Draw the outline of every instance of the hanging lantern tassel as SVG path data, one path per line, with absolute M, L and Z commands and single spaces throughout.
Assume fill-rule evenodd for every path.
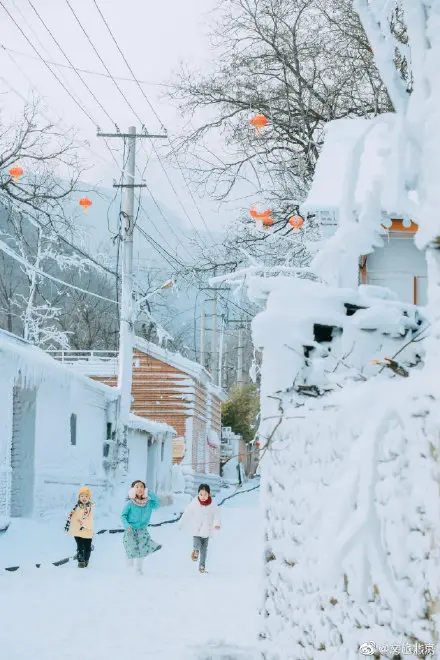
M 296 215 L 289 219 L 289 223 L 292 227 L 294 232 L 298 232 L 304 223 L 304 219 L 302 216 Z
M 249 120 L 250 124 L 255 128 L 256 136 L 260 137 L 262 133 L 262 130 L 266 127 L 268 123 L 268 119 L 262 114 L 257 114 Z
M 22 177 L 24 172 L 22 168 L 18 165 L 14 165 L 9 171 L 10 176 L 12 177 L 15 183 L 17 183 L 21 177 Z
M 87 197 L 86 197 L 79 199 L 79 204 L 84 212 L 85 212 L 89 209 L 92 204 L 91 200 Z

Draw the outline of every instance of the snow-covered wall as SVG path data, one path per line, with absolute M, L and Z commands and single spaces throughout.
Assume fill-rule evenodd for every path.
M 383 246 L 377 248 L 367 256 L 366 268 L 368 284 L 388 287 L 396 293 L 403 302 L 411 303 L 415 302 L 419 305 L 426 305 L 427 283 L 427 266 L 424 253 L 416 247 L 413 236 L 402 233 L 402 234 L 392 234 L 385 237 Z
M 391 292 L 373 287 L 345 290 L 307 281 L 277 277 L 250 281 L 249 288 L 252 299 L 266 302 L 266 309 L 253 323 L 254 344 L 264 350 L 261 371 L 261 425 L 259 431 L 262 453 L 262 502 L 265 530 L 264 548 L 265 574 L 261 629 L 264 660 L 353 660 L 359 656 L 359 646 L 372 640 L 379 644 L 433 644 L 435 633 L 431 621 L 422 616 L 437 589 L 436 568 L 427 550 L 435 520 L 440 516 L 437 475 L 429 458 L 434 450 L 424 419 L 423 345 L 420 341 L 428 325 L 420 309 L 397 301 Z M 395 357 L 407 378 L 382 365 L 372 364 L 372 360 Z
M 65 508 L 75 498 L 78 486 L 85 482 L 92 486 L 95 502 L 104 495 L 105 477 L 103 465 L 103 453 L 106 436 L 108 416 L 107 409 L 108 402 L 103 394 L 90 387 L 72 381 L 70 385 L 60 386 L 55 382 L 45 382 L 38 388 L 35 442 L 35 493 L 34 514 L 41 514 L 58 506 Z M 74 431 L 71 427 L 72 414 L 76 416 L 76 444 L 72 444 Z M 53 400 L 57 400 L 57 406 L 53 405 Z
M 0 338 L 0 395 L 2 402 L 2 418 L 0 424 L 0 516 L 48 515 L 57 510 L 68 510 L 75 498 L 79 486 L 86 483 L 92 487 L 95 502 L 103 498 L 106 482 L 103 461 L 104 444 L 107 438 L 108 424 L 115 424 L 115 393 L 111 389 L 74 374 L 56 363 L 42 351 L 2 332 Z

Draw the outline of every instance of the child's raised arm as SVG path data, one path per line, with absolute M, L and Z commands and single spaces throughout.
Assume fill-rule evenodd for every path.
M 148 491 L 148 497 L 151 503 L 151 506 L 153 510 L 159 508 L 160 506 L 160 500 L 157 495 L 152 492 L 153 491 Z

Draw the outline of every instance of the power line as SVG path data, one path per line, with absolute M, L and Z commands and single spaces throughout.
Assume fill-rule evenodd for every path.
M 43 95 L 26 73 L 11 54 L 8 49 L 4 49 L 7 55 L 14 65 L 20 72 L 27 81 L 32 89 L 37 93 L 39 97 L 43 98 Z M 11 85 L 9 81 L 2 77 L 1 79 L 11 90 L 14 93 L 26 104 L 28 104 L 29 100 L 25 98 L 22 94 Z M 113 166 L 106 158 L 96 152 L 86 143 L 81 143 L 82 147 L 87 149 L 93 155 L 104 162 Z M 120 167 L 109 145 L 107 140 L 105 140 L 106 147 L 109 151 L 116 166 L 120 169 Z M 53 123 L 53 119 L 48 116 L 39 109 L 39 112 L 43 118 L 50 123 Z
M 97 0 L 93 0 L 94 4 L 110 35 L 117 48 L 132 76 L 134 82 L 136 82 L 148 104 L 153 113 L 159 122 L 162 130 L 166 131 L 164 126 L 154 108 L 146 96 L 141 86 L 140 86 L 132 69 L 117 41 L 111 29 L 100 8 L 96 1 Z
M 139 122 L 141 126 L 144 126 L 144 123 L 137 113 L 113 76 L 111 72 L 102 58 L 99 52 L 95 46 L 92 40 L 83 26 L 80 20 L 72 6 L 69 0 L 65 0 L 81 30 L 87 39 L 90 45 L 106 70 L 112 81 L 127 104 Z
M 115 300 L 107 298 L 95 293 L 88 291 L 50 275 L 30 264 L 23 258 L 12 250 L 7 244 L 0 240 L 0 250 L 15 260 L 26 268 L 45 278 L 50 280 L 58 284 L 78 291 L 113 304 L 118 304 Z
M 141 93 L 163 130 L 165 130 L 163 123 L 142 87 L 138 82 L 134 72 L 111 29 L 96 0 L 92 0 L 116 47 L 129 71 L 132 76 L 133 80 L 137 85 Z M 163 164 L 157 149 L 153 144 L 153 148 L 163 171 L 184 213 L 196 232 L 198 231 L 180 198 Z M 200 210 L 193 194 L 189 186 L 179 162 L 170 139 L 168 138 L 169 143 L 175 159 L 194 204 L 208 232 L 214 240 L 209 228 Z
M 80 80 L 89 92 L 97 104 L 110 121 L 112 124 L 116 126 L 116 124 L 106 109 L 89 86 L 77 69 L 74 67 L 73 63 L 60 44 L 35 7 L 31 0 L 28 0 L 28 3 L 31 7 L 34 12 L 61 52 Z
M 61 234 L 52 228 L 52 230 L 59 239 L 79 254 L 112 276 L 119 278 L 119 274 L 98 261 L 93 257 L 74 244 L 69 241 Z M 13 202 L 7 196 L 4 203 L 12 206 L 18 212 L 34 222 L 31 223 L 43 229 L 44 229 L 39 220 L 26 209 L 23 209 Z
M 145 184 L 148 192 L 155 205 L 162 217 L 168 227 L 178 241 L 180 242 L 181 240 L 180 238 L 174 229 L 171 223 L 167 218 L 164 213 L 156 198 L 147 184 Z M 172 249 L 171 246 L 158 229 L 154 224 L 145 208 L 141 205 L 142 210 L 145 212 L 149 220 L 156 230 L 162 237 L 165 241 L 170 249 Z M 189 250 L 182 241 L 181 245 L 181 246 L 187 253 L 192 260 L 193 257 Z
M 169 88 L 172 86 L 165 83 L 154 82 L 137 79 L 134 80 L 132 77 L 114 76 L 110 76 L 109 74 L 91 70 L 82 68 L 72 65 L 64 64 L 46 59 L 46 63 L 57 68 L 72 70 L 74 70 L 90 75 L 112 79 L 112 77 L 116 80 L 133 83 Z M 4 44 L 0 44 L 0 48 L 10 53 L 29 59 L 36 61 L 40 59 L 29 54 L 6 47 Z
M 15 19 L 5 6 L 3 2 L 0 0 L 0 5 L 4 10 L 36 54 L 46 67 L 68 95 L 74 102 L 75 104 L 94 126 L 97 126 L 97 123 L 90 114 L 78 101 L 65 84 L 52 69 L 42 56 L 30 39 L 22 29 Z M 118 168 L 119 166 L 113 152 L 109 146 L 107 140 L 105 140 L 106 147 L 109 151 L 112 158 Z
M 52 69 L 46 62 L 37 49 L 9 11 L 5 6 L 2 0 L 0 0 L 0 4 L 3 9 L 28 43 L 39 58 L 57 81 L 81 111 L 89 120 L 92 124 L 97 125 L 89 113 L 78 101 L 60 79 L 57 75 Z
M 174 268 L 175 266 L 173 262 L 177 263 L 181 267 L 186 267 L 178 259 L 171 254 L 164 248 L 141 227 L 137 223 L 136 228 L 141 234 L 152 246 L 167 262 L 170 266 Z

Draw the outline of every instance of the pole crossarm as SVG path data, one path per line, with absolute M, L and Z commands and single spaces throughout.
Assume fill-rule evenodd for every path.
M 119 132 L 115 133 L 105 133 L 98 131 L 97 133 L 97 137 L 110 138 L 132 138 L 134 134 L 128 133 L 123 133 Z M 136 133 L 136 139 L 140 139 L 144 138 L 149 139 L 168 139 L 168 134 L 150 134 L 145 132 L 143 133 Z
M 147 184 L 119 184 L 113 183 L 113 188 L 142 188 L 147 187 Z

